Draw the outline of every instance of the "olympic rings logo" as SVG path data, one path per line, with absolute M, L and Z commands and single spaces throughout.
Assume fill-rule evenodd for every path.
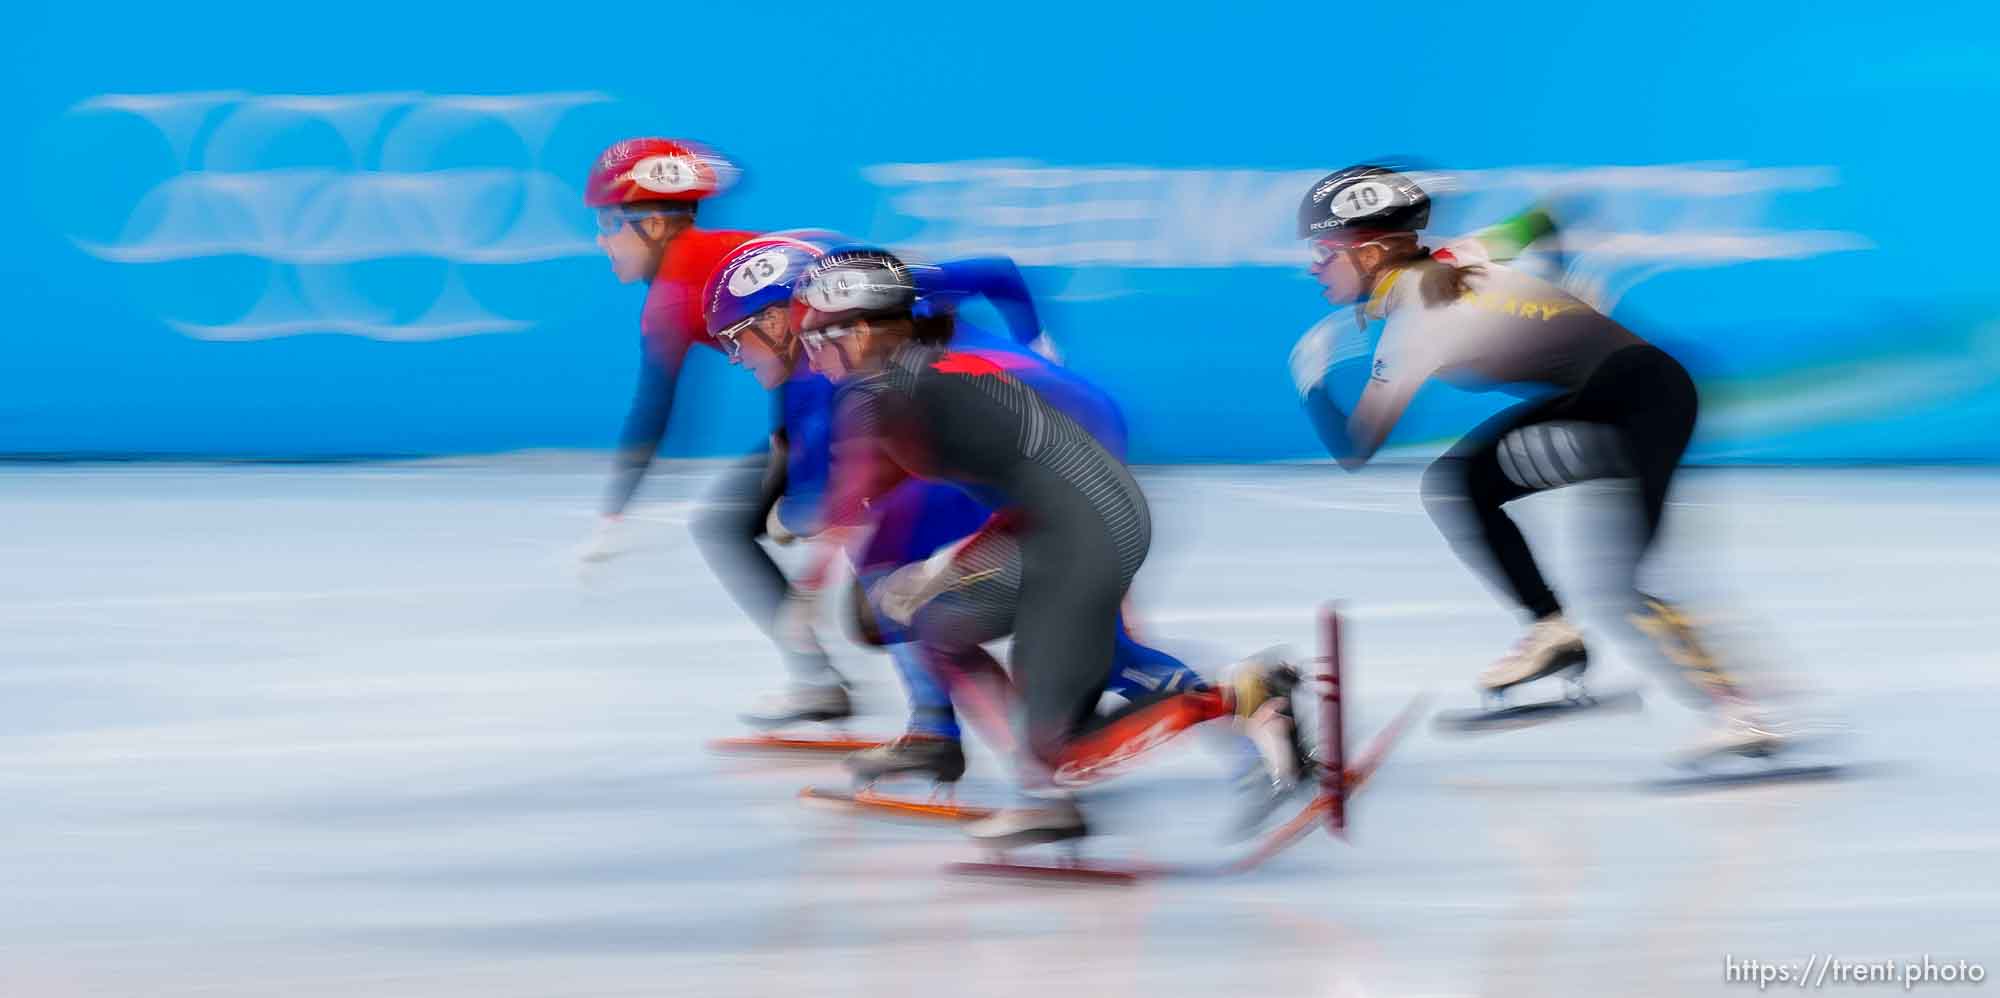
M 306 332 L 339 332 L 385 339 L 424 339 L 521 330 L 534 324 L 483 303 L 468 270 L 543 264 L 596 254 L 586 213 L 579 209 L 581 172 L 595 149 L 563 131 L 579 110 L 615 104 L 608 95 L 587 92 L 473 96 L 385 93 L 299 96 L 206 92 L 99 96 L 71 107 L 57 123 L 58 174 L 73 188 L 56 193 L 71 215 L 69 239 L 88 255 L 119 264 L 170 265 L 188 278 L 156 304 L 167 324 L 189 335 L 217 339 L 252 339 Z M 264 285 L 245 294 L 243 258 L 262 262 Z

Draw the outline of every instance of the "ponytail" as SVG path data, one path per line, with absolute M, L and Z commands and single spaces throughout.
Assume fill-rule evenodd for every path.
M 939 309 L 925 315 L 913 317 L 911 338 L 916 343 L 925 345 L 940 346 L 949 344 L 955 335 L 955 318 L 951 310 Z
M 1433 265 L 1423 267 L 1419 285 L 1419 292 L 1425 305 L 1433 307 L 1455 302 L 1471 291 L 1471 280 L 1485 276 L 1485 268 L 1477 264 L 1458 264 L 1441 261 L 1431 257 L 1429 262 Z

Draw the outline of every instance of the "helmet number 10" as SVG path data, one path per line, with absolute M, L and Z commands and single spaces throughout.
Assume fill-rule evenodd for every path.
M 1371 214 L 1393 203 L 1392 193 L 1385 184 L 1373 180 L 1353 185 L 1336 197 L 1333 214 L 1346 219 L 1358 218 Z

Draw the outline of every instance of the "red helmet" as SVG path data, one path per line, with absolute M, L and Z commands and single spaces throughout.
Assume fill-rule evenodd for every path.
M 672 139 L 649 137 L 620 141 L 607 149 L 591 168 L 585 193 L 586 205 L 595 209 L 639 202 L 671 201 L 692 203 L 721 192 L 731 185 L 739 172 L 726 158 L 696 143 Z

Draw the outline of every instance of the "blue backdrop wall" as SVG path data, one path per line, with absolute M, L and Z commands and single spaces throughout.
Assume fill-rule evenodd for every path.
M 1972 3 L 1894 10 L 1856 3 L 1616 4 L 1202 5 L 428 5 L 360 1 L 334 6 L 99 4 L 16 8 L 0 72 L 0 188 L 11 222 L 0 255 L 8 322 L 0 334 L 0 454 L 336 457 L 608 446 L 631 394 L 639 291 L 614 284 L 579 201 L 582 176 L 598 148 L 633 133 L 698 137 L 737 158 L 747 178 L 703 220 L 743 228 L 830 227 L 934 253 L 1009 252 L 1027 266 L 1070 363 L 1108 385 L 1130 409 L 1140 460 L 1258 460 L 1315 455 L 1286 374 L 1289 344 L 1325 313 L 1289 232 L 1292 205 L 1311 177 L 1352 160 L 1392 155 L 1439 171 L 1439 231 L 1469 228 L 1547 196 L 1571 213 L 1562 278 L 1684 357 L 1703 379 L 1708 407 L 1698 453 L 1709 461 L 1990 460 L 2000 457 L 2000 329 L 1984 246 L 1999 221 L 1988 187 L 2000 6 Z M 695 455 L 743 450 L 761 434 L 766 411 L 749 378 L 706 356 L 686 376 L 669 449 Z M 1492 404 L 1436 389 L 1397 439 L 1420 449 L 1467 425 Z

